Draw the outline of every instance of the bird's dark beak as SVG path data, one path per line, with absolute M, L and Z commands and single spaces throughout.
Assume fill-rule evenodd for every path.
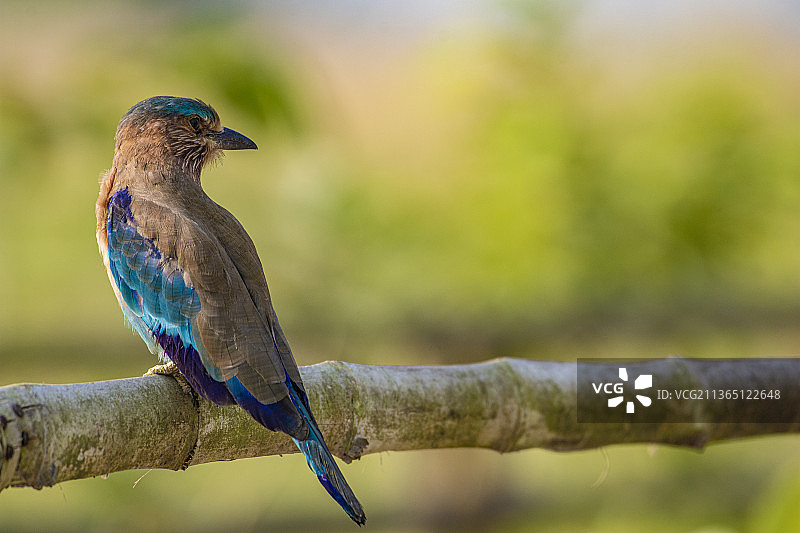
M 257 149 L 257 145 L 249 138 L 235 131 L 228 128 L 223 128 L 222 131 L 209 133 L 207 135 L 215 144 L 218 149 L 226 150 Z

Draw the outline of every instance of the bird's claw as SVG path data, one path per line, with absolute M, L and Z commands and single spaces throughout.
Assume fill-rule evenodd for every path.
M 168 363 L 157 365 L 150 368 L 143 376 L 159 375 L 172 376 L 184 392 L 193 396 L 194 392 L 192 388 L 185 377 L 173 362 L 168 362 Z

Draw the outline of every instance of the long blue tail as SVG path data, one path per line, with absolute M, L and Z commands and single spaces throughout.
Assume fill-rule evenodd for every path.
M 301 441 L 295 438 L 293 440 L 304 455 L 310 468 L 314 472 L 325 489 L 345 511 L 355 523 L 360 526 L 365 524 L 366 516 L 360 504 L 344 478 L 327 446 L 314 418 L 309 409 L 305 395 L 302 391 L 298 392 L 291 381 L 287 379 L 291 400 L 309 427 L 309 435 L 307 440 Z

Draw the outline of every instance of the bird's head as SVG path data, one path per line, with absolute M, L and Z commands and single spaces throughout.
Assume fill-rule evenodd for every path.
M 115 161 L 118 156 L 126 163 L 144 167 L 156 165 L 177 166 L 184 169 L 198 182 L 202 168 L 219 156 L 223 150 L 257 149 L 256 144 L 245 136 L 231 129 L 222 127 L 217 113 L 212 107 L 197 99 L 166 96 L 155 96 L 137 103 L 124 114 L 117 129 Z

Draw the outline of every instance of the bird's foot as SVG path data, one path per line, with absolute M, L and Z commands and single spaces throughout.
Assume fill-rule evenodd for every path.
M 169 363 L 153 366 L 143 376 L 159 375 L 172 376 L 177 382 L 183 391 L 189 395 L 194 396 L 194 392 L 192 388 L 185 377 L 174 363 L 170 361 Z

